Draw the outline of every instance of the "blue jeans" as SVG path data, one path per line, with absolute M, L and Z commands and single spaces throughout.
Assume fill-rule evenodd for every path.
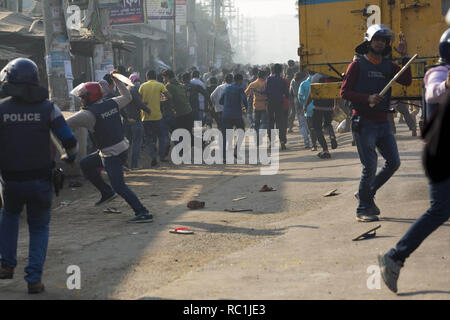
M 176 126 L 176 120 L 175 116 L 171 115 L 163 115 L 163 116 L 160 127 L 160 133 L 161 139 L 163 139 L 162 143 L 160 142 L 161 145 L 165 146 L 165 148 L 163 151 L 167 152 L 170 147 L 170 138 L 169 134 L 171 134 L 174 130 Z M 166 154 L 167 153 L 163 153 L 163 158 Z
M 247 118 L 251 126 L 251 127 L 255 127 L 255 120 L 253 116 L 254 111 L 256 115 L 256 111 L 258 111 L 259 110 L 254 110 L 253 105 L 249 104 L 247 111 Z
M 360 213 L 374 206 L 373 199 L 378 189 L 387 182 L 390 178 L 400 166 L 400 160 L 396 141 L 388 121 L 375 123 L 367 121 L 361 118 L 360 123 L 359 131 L 353 131 L 354 137 L 361 163 L 363 167 L 359 188 L 359 205 L 356 213 Z M 377 165 L 377 156 L 376 147 L 386 161 L 381 170 L 376 175 Z
M 99 153 L 92 153 L 83 158 L 80 162 L 80 166 L 84 175 L 101 193 L 102 197 L 108 197 L 116 192 L 118 194 L 131 206 L 137 216 L 144 213 L 148 213 L 148 210 L 143 205 L 134 193 L 125 183 L 123 171 L 123 165 L 127 158 L 127 151 L 125 151 L 118 156 L 106 157 L 100 157 Z M 106 184 L 101 175 L 98 168 L 104 168 L 108 175 L 111 185 Z
M 259 145 L 259 130 L 262 129 L 267 129 L 267 111 L 265 110 L 254 110 L 254 128 L 256 132 L 257 136 L 257 145 Z
M 265 110 L 254 110 L 254 127 L 257 132 L 258 132 L 259 129 L 267 129 L 267 111 Z
M 4 204 L 0 218 L 0 243 L 1 265 L 12 268 L 15 268 L 17 264 L 17 249 L 20 215 L 25 205 L 27 208 L 27 220 L 29 232 L 29 251 L 28 264 L 25 269 L 25 280 L 30 283 L 40 282 L 42 277 L 43 267 L 45 262 L 49 237 L 49 229 L 51 205 L 53 197 L 52 190 L 52 186 L 50 180 L 33 180 L 21 182 L 6 181 L 3 194 Z
M 391 249 L 388 254 L 392 259 L 403 262 L 409 257 L 411 253 L 415 251 L 426 238 L 440 226 L 446 222 L 450 217 L 450 177 L 440 183 L 434 183 L 430 182 L 429 188 L 430 196 L 430 207 L 422 216 L 418 218 L 396 245 L 395 249 Z
M 162 119 L 163 125 L 167 133 L 172 133 L 176 128 L 176 117 L 172 114 L 164 114 Z
M 305 148 L 310 148 L 310 143 L 308 126 L 306 118 L 302 109 L 303 108 L 301 108 L 297 106 L 296 111 L 299 124 L 299 129 L 302 135 L 304 140 Z
M 141 149 L 144 129 L 143 128 L 142 122 L 136 122 L 134 123 L 127 123 L 125 127 L 125 131 L 126 135 L 130 142 L 131 158 L 131 168 L 138 168 L 138 162 Z
M 241 129 L 245 131 L 245 125 L 243 120 L 242 117 L 240 118 L 222 118 L 222 122 L 223 148 L 223 156 L 224 160 L 226 160 L 227 144 L 227 135 L 226 133 L 227 129 L 232 129 L 236 126 L 236 129 Z M 238 140 L 238 142 L 234 149 L 239 150 L 241 141 Z M 234 141 L 228 141 L 231 145 Z
M 143 123 L 145 135 L 146 140 L 149 151 L 150 157 L 151 155 L 152 160 L 157 159 L 157 156 L 155 148 L 156 140 L 160 141 L 159 142 L 159 154 L 160 158 L 163 158 L 166 152 L 167 146 L 169 141 L 167 133 L 165 133 L 165 128 L 163 123 L 162 125 L 162 120 L 154 120 L 150 121 L 144 121 Z

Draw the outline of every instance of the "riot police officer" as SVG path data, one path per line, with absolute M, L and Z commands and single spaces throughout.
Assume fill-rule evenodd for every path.
M 400 70 L 400 66 L 385 57 L 392 52 L 393 32 L 384 24 L 374 24 L 368 28 L 364 38 L 364 42 L 355 48 L 355 52 L 360 56 L 349 65 L 341 87 L 341 97 L 351 102 L 352 108 L 352 129 L 361 163 L 363 168 L 358 192 L 354 195 L 359 199 L 359 204 L 356 210 L 356 220 L 362 222 L 379 221 L 380 210 L 374 202 L 374 197 L 377 191 L 390 179 L 400 166 L 400 159 L 397 144 L 388 120 L 390 105 L 391 89 L 383 97 L 378 94 L 389 82 L 393 76 Z M 399 35 L 399 46 L 394 48 L 401 56 L 403 66 L 408 60 L 406 39 L 403 35 Z M 409 86 L 412 81 L 410 66 L 396 81 L 402 85 Z M 377 172 L 377 147 L 386 161 L 382 169 Z
M 446 155 L 450 136 L 448 128 L 450 117 L 450 29 L 447 29 L 441 36 L 439 47 L 441 59 L 440 64 L 427 72 L 424 79 L 425 89 L 425 99 L 428 105 L 426 127 L 423 133 L 425 144 L 423 155 L 423 162 L 426 174 L 429 180 L 430 208 L 415 221 L 395 246 L 385 253 L 378 255 L 378 259 L 382 277 L 388 288 L 393 292 L 397 292 L 397 284 L 400 272 L 408 258 L 422 243 L 430 235 L 450 218 L 450 172 Z
M 429 121 L 435 112 L 440 102 L 444 100 L 446 92 L 450 87 L 450 29 L 448 29 L 441 35 L 439 46 L 440 57 L 439 64 L 428 70 L 424 77 L 424 114 L 426 122 Z
M 39 86 L 38 75 L 38 68 L 34 62 L 28 59 L 19 58 L 9 62 L 0 74 L 4 97 L 0 102 L 0 172 L 4 182 L 3 195 L 4 204 L 0 218 L 0 250 L 1 258 L 0 279 L 13 279 L 14 269 L 17 264 L 17 248 L 20 213 L 26 205 L 30 238 L 28 264 L 25 269 L 25 279 L 28 284 L 28 293 L 39 293 L 45 290 L 41 281 L 49 237 L 49 228 L 52 197 L 52 188 L 51 177 L 54 164 L 51 153 L 51 132 L 60 140 L 67 153 L 61 157 L 66 162 L 71 163 L 75 160 L 78 149 L 77 141 L 64 119 L 59 108 L 48 100 L 48 90 Z
M 80 166 L 84 175 L 101 193 L 101 198 L 95 205 L 100 205 L 108 202 L 115 198 L 118 193 L 131 206 L 135 213 L 135 217 L 127 221 L 137 223 L 152 222 L 152 216 L 139 200 L 132 190 L 129 189 L 124 180 L 123 166 L 127 159 L 129 146 L 129 142 L 125 137 L 120 114 L 120 110 L 126 106 L 132 101 L 132 97 L 125 85 L 114 77 L 112 77 L 119 91 L 120 95 L 109 99 L 102 99 L 103 95 L 101 87 L 98 82 L 89 82 L 81 84 L 73 93 L 79 97 L 82 101 L 83 106 L 81 110 L 66 120 L 70 127 L 85 127 L 92 133 L 91 137 L 98 150 L 95 152 L 84 157 L 80 162 Z M 111 187 L 103 180 L 98 168 L 104 168 L 107 173 L 111 183 Z

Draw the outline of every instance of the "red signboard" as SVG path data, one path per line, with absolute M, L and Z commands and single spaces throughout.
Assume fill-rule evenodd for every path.
M 144 0 L 121 0 L 119 6 L 110 9 L 110 25 L 133 24 L 146 23 L 146 16 Z

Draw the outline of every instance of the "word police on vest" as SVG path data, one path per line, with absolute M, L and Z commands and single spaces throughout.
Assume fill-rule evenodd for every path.
M 40 113 L 27 113 L 25 114 L 4 114 L 3 117 L 3 121 L 6 122 L 21 122 L 36 121 L 40 121 Z
M 114 109 L 113 109 L 107 112 L 101 114 L 102 118 L 105 119 L 117 113 L 118 111 L 118 109 L 116 108 Z

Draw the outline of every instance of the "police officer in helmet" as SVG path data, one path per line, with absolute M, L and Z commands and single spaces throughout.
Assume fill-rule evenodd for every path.
M 430 235 L 450 218 L 450 171 L 448 167 L 447 151 L 450 134 L 448 128 L 450 117 L 450 28 L 442 34 L 439 45 L 440 57 L 440 64 L 431 69 L 425 74 L 424 81 L 425 90 L 424 94 L 427 107 L 426 127 L 423 133 L 424 142 L 424 150 L 422 156 L 424 168 L 429 181 L 430 208 L 414 222 L 394 247 L 385 253 L 377 256 L 383 281 L 391 291 L 398 292 L 397 284 L 401 270 L 409 258 Z
M 123 166 L 127 159 L 129 146 L 129 142 L 125 137 L 120 114 L 120 110 L 126 106 L 132 101 L 132 97 L 125 85 L 114 77 L 112 78 L 119 91 L 120 96 L 107 99 L 102 99 L 103 94 L 101 86 L 98 82 L 89 82 L 81 84 L 72 91 L 76 95 L 81 99 L 83 106 L 81 110 L 66 120 L 71 128 L 80 127 L 84 127 L 88 129 L 92 135 L 93 141 L 96 146 L 97 151 L 84 157 L 80 162 L 80 166 L 84 175 L 101 193 L 101 198 L 95 205 L 97 206 L 108 202 L 115 198 L 118 193 L 134 210 L 135 217 L 127 221 L 137 223 L 152 222 L 152 216 L 139 200 L 132 190 L 129 189 L 124 180 Z M 103 167 L 108 175 L 111 186 L 104 181 L 98 169 Z M 111 71 L 111 75 L 117 72 Z
M 398 65 L 385 57 L 392 52 L 391 46 L 393 39 L 393 33 L 387 25 L 375 24 L 368 28 L 363 41 L 354 51 L 360 56 L 349 65 L 341 87 L 341 98 L 350 101 L 352 108 L 352 129 L 358 152 L 363 169 L 358 191 L 355 195 L 359 201 L 356 211 L 356 220 L 362 222 L 379 221 L 380 210 L 374 202 L 375 193 L 387 182 L 400 166 L 400 159 L 395 138 L 388 120 L 390 105 L 391 89 L 383 96 L 378 95 L 400 69 Z M 394 48 L 401 57 L 403 66 L 408 62 L 406 39 L 400 34 L 398 47 Z M 411 68 L 408 68 L 396 81 L 404 86 L 408 86 L 412 83 Z M 377 174 L 377 147 L 386 161 L 382 169 Z
M 4 202 L 0 218 L 0 252 L 1 258 L 0 279 L 12 279 L 17 262 L 17 247 L 20 213 L 27 206 L 27 220 L 30 234 L 28 264 L 25 269 L 25 279 L 28 284 L 28 293 L 39 293 L 44 291 L 44 286 L 41 281 L 46 255 L 49 237 L 49 228 L 52 199 L 52 188 L 51 177 L 54 164 L 51 153 L 51 141 L 50 134 L 53 133 L 61 142 L 67 153 L 61 159 L 72 164 L 76 157 L 78 149 L 77 141 L 63 117 L 59 108 L 48 100 L 48 90 L 39 86 L 38 75 L 38 68 L 34 62 L 28 59 L 18 58 L 8 63 L 0 74 L 3 98 L 0 103 L 0 173 L 4 184 L 2 197 Z
M 447 29 L 442 35 L 440 39 L 439 46 L 440 59 L 438 65 L 428 70 L 424 77 L 424 108 L 425 122 L 428 122 L 436 111 L 439 103 L 443 101 L 444 95 L 450 87 L 450 29 Z

